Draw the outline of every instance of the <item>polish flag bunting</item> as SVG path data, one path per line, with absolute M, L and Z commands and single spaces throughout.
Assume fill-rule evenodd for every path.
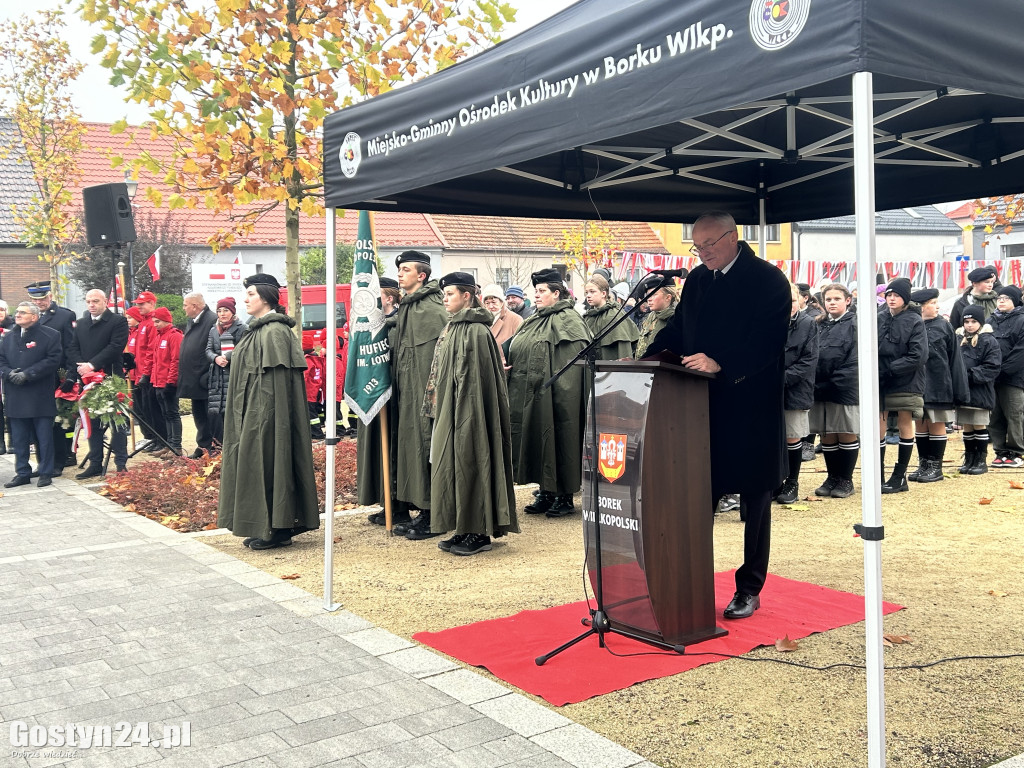
M 162 246 L 157 248 L 155 252 L 151 255 L 147 261 L 147 265 L 151 273 L 152 280 L 157 282 L 160 278 L 160 252 Z

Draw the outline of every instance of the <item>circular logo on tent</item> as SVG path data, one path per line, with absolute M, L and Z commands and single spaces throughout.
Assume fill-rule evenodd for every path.
M 352 178 L 356 175 L 361 159 L 361 138 L 356 132 L 349 132 L 345 137 L 340 148 L 339 155 L 341 170 L 346 178 Z
M 805 25 L 809 14 L 811 0 L 752 0 L 749 20 L 751 36 L 756 44 L 761 48 L 768 51 L 778 50 L 786 46 L 798 35 Z

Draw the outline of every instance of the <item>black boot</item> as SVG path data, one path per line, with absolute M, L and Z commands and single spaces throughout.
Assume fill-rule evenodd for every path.
M 968 474 L 976 460 L 976 442 L 974 437 L 974 433 L 964 434 L 964 453 L 963 462 L 957 471 L 961 474 Z
M 180 420 L 175 423 L 168 423 L 168 442 L 170 446 L 171 453 L 175 456 L 182 456 L 182 425 Z
M 984 474 L 988 472 L 987 456 L 988 448 L 987 432 L 984 438 L 978 437 L 976 432 L 975 445 L 975 461 L 966 474 L 975 475 Z
M 823 455 L 827 472 L 827 476 L 825 480 L 814 492 L 815 496 L 824 497 L 830 497 L 832 491 L 836 486 L 839 477 L 837 471 L 839 455 L 837 443 L 823 447 Z
M 576 512 L 573 503 L 573 496 L 570 494 L 561 494 L 553 497 L 550 507 L 545 511 L 545 515 L 550 518 L 564 517 Z
M 917 446 L 919 463 L 917 469 L 909 474 L 907 478 L 909 481 L 918 482 L 921 474 L 926 468 L 928 459 L 931 458 L 930 449 L 930 438 L 929 433 L 915 433 L 915 441 Z
M 524 507 L 525 514 L 545 514 L 551 507 L 555 498 L 553 493 L 545 491 L 540 491 L 536 496 L 534 502 Z
M 414 541 L 424 540 L 440 536 L 443 533 L 436 533 L 431 531 L 431 514 L 429 509 L 423 509 L 414 524 L 406 529 L 405 534 L 405 538 Z
M 930 483 L 944 480 L 941 459 L 932 458 L 927 461 L 927 465 L 925 469 L 919 476 L 918 482 L 925 483 Z

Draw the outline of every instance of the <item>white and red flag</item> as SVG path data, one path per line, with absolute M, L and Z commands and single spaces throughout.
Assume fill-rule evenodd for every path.
M 151 273 L 152 280 L 157 282 L 160 278 L 160 254 L 161 246 L 151 255 L 147 261 L 147 265 Z

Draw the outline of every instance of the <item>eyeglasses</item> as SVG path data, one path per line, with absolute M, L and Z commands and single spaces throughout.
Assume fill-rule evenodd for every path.
M 724 233 L 713 242 L 700 246 L 694 245 L 689 249 L 691 254 L 698 257 L 703 253 L 708 251 L 733 230 L 729 230 Z

